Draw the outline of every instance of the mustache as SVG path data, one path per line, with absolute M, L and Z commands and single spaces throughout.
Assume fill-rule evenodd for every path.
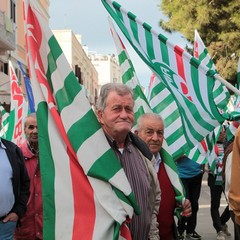
M 156 141 L 151 141 L 150 140 L 149 145 L 159 145 L 160 143 L 160 141 L 158 140 Z

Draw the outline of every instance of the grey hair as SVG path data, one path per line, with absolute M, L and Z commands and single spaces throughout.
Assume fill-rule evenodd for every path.
M 26 116 L 24 124 L 24 127 L 26 127 L 26 125 L 27 119 L 31 117 L 36 119 L 37 117 L 36 118 L 36 113 L 34 112 L 35 113 L 31 113 Z
M 164 125 L 164 121 L 163 119 L 159 114 L 155 113 L 146 113 L 142 115 L 138 118 L 136 128 L 136 130 L 140 131 L 142 128 L 143 123 L 144 119 L 149 118 L 153 118 L 157 120 L 159 120 L 163 122 L 163 126 Z
M 105 109 L 106 105 L 106 101 L 108 96 L 110 92 L 114 91 L 117 92 L 118 95 L 123 96 L 130 94 L 134 100 L 133 93 L 133 92 L 131 88 L 124 84 L 120 83 L 107 83 L 102 86 L 100 92 L 97 102 L 97 109 L 102 111 Z

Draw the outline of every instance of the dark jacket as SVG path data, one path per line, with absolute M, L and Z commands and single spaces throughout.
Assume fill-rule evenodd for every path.
M 143 140 L 133 133 L 131 132 L 129 132 L 129 136 L 133 143 L 140 151 L 145 157 L 151 161 L 153 157 L 153 155 L 148 146 Z
M 12 178 L 14 196 L 15 198 L 15 202 L 13 207 L 10 212 L 13 212 L 17 214 L 19 218 L 21 218 L 25 212 L 28 200 L 30 193 L 30 180 L 25 166 L 23 154 L 18 146 L 10 141 L 4 139 L 0 139 L 6 148 L 6 153 L 10 162 L 12 168 L 13 174 L 13 180 Z

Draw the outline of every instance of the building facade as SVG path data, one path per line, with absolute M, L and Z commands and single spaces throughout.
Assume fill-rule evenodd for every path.
M 98 93 L 98 73 L 95 68 L 91 61 L 88 57 L 86 53 L 81 44 L 81 35 L 75 35 L 72 30 L 62 29 L 64 30 L 53 30 L 53 33 L 61 47 L 63 52 L 65 55 L 71 67 L 75 72 L 75 74 L 79 82 L 84 88 L 86 92 L 86 95 L 91 105 L 95 105 L 97 99 Z
M 102 85 L 111 82 L 122 82 L 120 69 L 118 61 L 118 58 L 114 55 L 99 54 L 91 52 L 89 52 L 88 55 L 97 71 L 99 76 L 99 80 L 98 85 L 99 83 L 99 89 L 100 89 Z
M 10 88 L 9 65 L 9 61 L 11 61 L 15 70 L 17 76 L 22 88 L 24 95 L 25 93 L 25 89 L 24 84 L 23 75 L 18 64 L 18 60 L 22 65 L 22 67 L 26 73 L 28 71 L 26 55 L 26 47 L 24 31 L 23 1 L 24 0 L 1 0 L 0 9 L 0 102 L 9 112 L 10 104 Z M 49 18 L 49 0 L 40 0 L 37 1 L 39 8 L 48 20 Z

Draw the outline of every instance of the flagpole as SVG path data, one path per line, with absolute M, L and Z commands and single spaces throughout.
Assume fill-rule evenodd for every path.
M 240 90 L 239 90 L 231 84 L 224 79 L 218 74 L 215 74 L 214 77 L 227 87 L 227 88 L 231 90 L 236 94 L 239 96 L 240 96 Z

